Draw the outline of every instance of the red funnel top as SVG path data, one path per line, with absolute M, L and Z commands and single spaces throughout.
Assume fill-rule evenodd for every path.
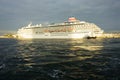
M 68 19 L 69 22 L 73 22 L 78 20 L 74 17 L 72 17 Z

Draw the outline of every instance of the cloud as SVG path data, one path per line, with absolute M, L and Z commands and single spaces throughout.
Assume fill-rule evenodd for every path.
M 120 0 L 83 0 L 46 0 L 0 0 L 0 29 L 7 30 L 16 30 L 22 26 L 27 24 L 31 21 L 35 24 L 50 22 L 61 22 L 65 20 L 69 17 L 74 16 L 81 20 L 83 20 L 95 23 L 99 25 L 104 29 L 108 30 L 112 29 L 117 30 L 119 29 L 120 31 L 119 24 L 120 26 L 119 20 L 120 22 L 120 15 L 119 17 L 120 11 L 119 12 L 120 4 Z

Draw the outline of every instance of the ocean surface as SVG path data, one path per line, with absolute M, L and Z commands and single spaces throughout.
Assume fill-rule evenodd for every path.
M 120 80 L 120 39 L 79 39 L 75 40 L 65 39 L 45 39 L 27 40 L 7 39 L 9 38 L 3 39 L 1 37 L 0 42 L 0 80 Z

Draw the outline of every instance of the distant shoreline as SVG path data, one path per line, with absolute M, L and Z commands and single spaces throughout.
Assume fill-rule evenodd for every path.
M 1 38 L 7 38 L 9 37 L 1 36 L 0 37 Z
M 117 33 L 102 33 L 104 34 L 100 37 L 105 38 L 120 38 L 120 32 L 115 32 Z

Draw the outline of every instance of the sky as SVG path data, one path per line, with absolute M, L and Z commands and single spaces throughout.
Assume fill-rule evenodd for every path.
M 105 31 L 120 31 L 120 0 L 0 0 L 0 32 L 8 31 L 16 31 L 23 26 L 25 26 L 29 24 L 31 22 L 34 24 L 40 24 L 40 23 L 44 24 L 53 23 L 57 23 L 67 21 L 68 18 L 71 17 L 75 17 L 81 21 L 84 21 L 94 23 L 104 30 Z

